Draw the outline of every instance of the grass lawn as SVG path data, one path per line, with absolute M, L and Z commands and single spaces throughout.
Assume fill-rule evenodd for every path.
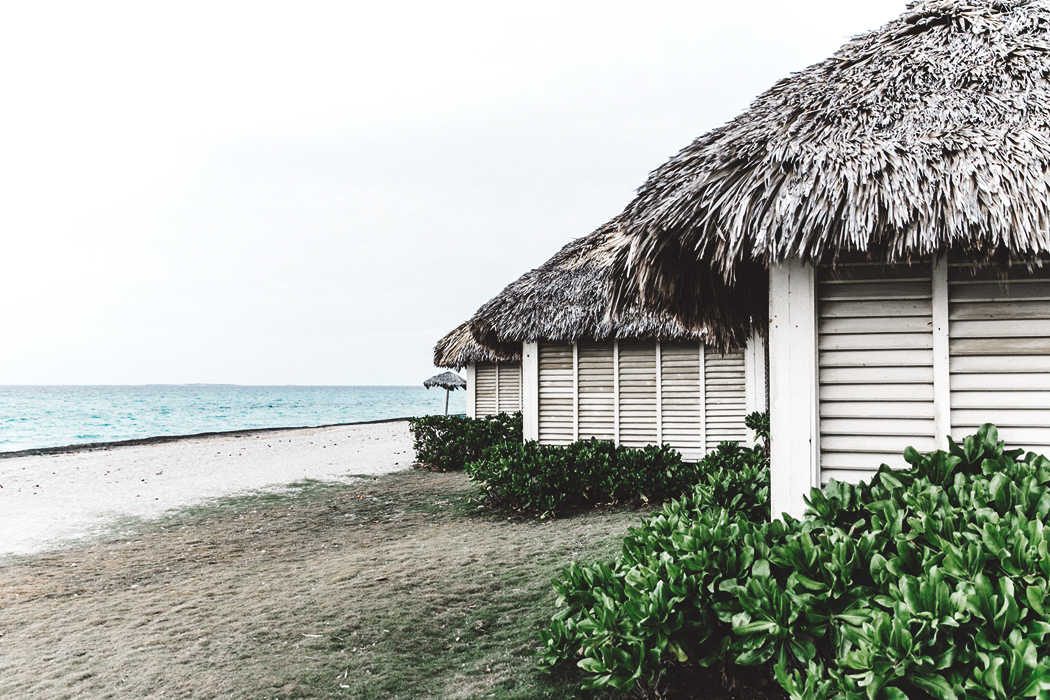
M 69 698 L 571 698 L 580 696 L 575 677 L 554 678 L 536 669 L 529 652 L 538 644 L 537 633 L 554 611 L 550 581 L 567 563 L 613 557 L 625 533 L 645 513 L 629 510 L 596 512 L 555 520 L 513 519 L 480 511 L 470 499 L 476 492 L 462 473 L 440 474 L 411 470 L 345 485 L 303 483 L 284 493 L 227 499 L 122 530 L 126 536 L 0 563 L 0 698 Z

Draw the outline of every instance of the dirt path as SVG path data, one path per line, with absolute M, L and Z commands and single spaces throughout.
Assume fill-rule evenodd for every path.
M 12 561 L 0 567 L 0 698 L 87 698 L 570 697 L 565 686 L 544 686 L 528 656 L 537 629 L 551 613 L 550 576 L 572 559 L 589 560 L 614 553 L 627 527 L 638 522 L 639 513 L 622 511 L 554 521 L 521 521 L 477 513 L 467 496 L 474 492 L 462 475 L 412 471 L 386 475 L 359 485 L 312 485 L 288 494 L 242 498 L 143 524 L 135 537 Z

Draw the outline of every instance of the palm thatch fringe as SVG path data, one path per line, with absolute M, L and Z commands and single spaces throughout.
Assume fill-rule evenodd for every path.
M 709 323 L 716 334 L 726 331 L 719 319 L 737 320 L 760 312 L 765 303 L 758 288 L 763 269 L 796 255 L 808 262 L 834 263 L 840 251 L 861 252 L 873 260 L 895 263 L 951 249 L 976 262 L 1030 261 L 1050 251 L 1050 11 L 1047 0 L 930 0 L 910 4 L 907 13 L 877 30 L 854 38 L 828 59 L 778 82 L 733 121 L 702 136 L 654 172 L 621 216 L 621 233 L 629 240 L 613 266 L 612 307 L 620 315 L 640 301 L 645 308 L 672 313 L 688 324 Z
M 548 261 L 507 286 L 502 292 L 480 308 L 468 322 L 473 336 L 482 346 L 496 348 L 508 343 L 532 342 L 541 340 L 558 341 L 635 339 L 646 340 L 673 340 L 700 339 L 707 336 L 703 326 L 684 326 L 672 316 L 642 311 L 636 306 L 627 308 L 614 318 L 607 314 L 612 268 L 617 252 L 624 248 L 628 239 L 619 232 L 618 222 L 614 220 L 588 235 L 570 242 Z M 748 324 L 744 323 L 735 338 L 746 342 Z
M 521 344 L 506 344 L 491 348 L 480 345 L 473 337 L 468 323 L 463 323 L 440 340 L 435 347 L 434 365 L 440 368 L 460 370 L 470 364 L 482 362 L 521 362 Z

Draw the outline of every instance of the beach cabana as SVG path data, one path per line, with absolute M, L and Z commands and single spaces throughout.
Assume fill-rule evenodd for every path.
M 624 240 L 614 222 L 583 238 L 572 241 L 542 266 L 523 275 L 485 305 L 465 324 L 475 342 L 484 348 L 520 349 L 522 373 L 522 403 L 525 437 L 546 444 L 563 444 L 594 437 L 636 447 L 667 442 L 689 459 L 697 459 L 725 439 L 746 443 L 751 437 L 742 420 L 752 410 L 764 410 L 766 401 L 764 345 L 750 339 L 746 327 L 718 346 L 707 341 L 705 329 L 685 327 L 669 315 L 630 310 L 615 320 L 606 317 L 610 266 Z
M 973 431 L 981 422 L 995 422 L 1009 444 L 1040 450 L 1050 449 L 1050 268 L 1044 265 L 1050 245 L 1050 11 L 1046 2 L 941 1 L 913 3 L 902 17 L 848 43 L 830 58 L 778 82 L 733 121 L 702 136 L 654 172 L 621 217 L 621 232 L 630 241 L 617 260 L 612 306 L 621 309 L 634 302 L 692 323 L 713 321 L 707 315 L 764 315 L 768 324 L 773 512 L 802 513 L 808 489 L 834 479 L 854 481 L 871 475 L 881 463 L 904 467 L 900 452 L 908 445 L 927 451 Z M 768 285 L 768 303 L 752 293 Z
M 500 346 L 491 349 L 480 345 L 473 339 L 468 324 L 464 323 L 442 338 L 436 345 L 434 362 L 437 367 L 466 371 L 466 413 L 468 417 L 477 418 L 493 415 L 501 412 L 512 413 L 522 410 L 522 379 L 520 345 Z

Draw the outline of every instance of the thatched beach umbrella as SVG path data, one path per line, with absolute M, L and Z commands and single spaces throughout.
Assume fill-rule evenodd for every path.
M 778 82 L 733 121 L 700 137 L 652 174 L 620 218 L 618 233 L 628 238 L 617 257 L 612 289 L 613 308 L 621 314 L 639 301 L 647 309 L 670 312 L 688 324 L 705 323 L 721 334 L 732 333 L 723 320 L 765 314 L 766 269 L 797 255 L 805 264 L 833 263 L 840 252 L 859 251 L 875 262 L 895 263 L 951 249 L 974 262 L 1029 260 L 1050 251 L 1050 66 L 1050 5 L 1042 0 L 931 0 L 912 4 L 903 16 L 846 44 L 830 58 Z
M 445 372 L 425 380 L 424 385 L 428 389 L 435 386 L 446 389 L 445 415 L 447 416 L 449 392 L 458 388 L 466 389 L 467 385 L 466 380 L 457 374 L 450 372 Z

